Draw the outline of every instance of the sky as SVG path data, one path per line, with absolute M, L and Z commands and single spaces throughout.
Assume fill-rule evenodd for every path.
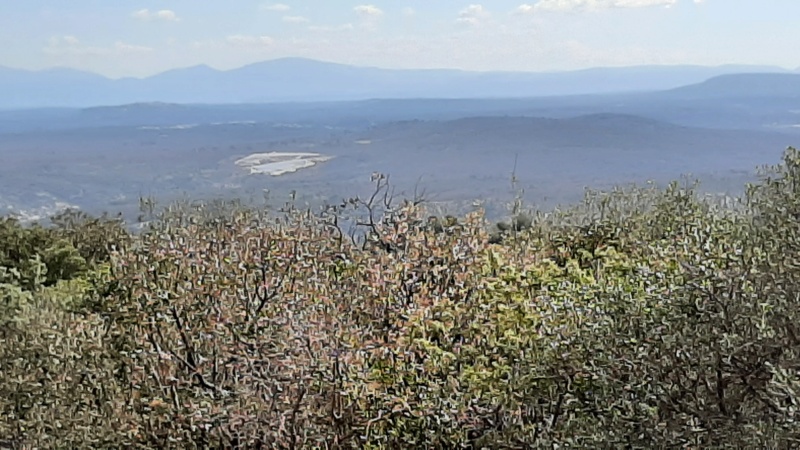
M 800 0 L 496 0 L 477 2 L 450 0 L 375 0 L 369 2 L 330 0 L 203 0 L 130 1 L 126 0 L 0 0 L 0 66 L 35 70 L 54 67 L 67 67 L 95 72 L 112 78 L 149 76 L 170 69 L 205 64 L 223 71 L 259 61 L 284 57 L 304 57 L 349 64 L 393 68 L 451 68 L 486 71 L 491 70 L 543 71 L 648 64 L 758 64 L 795 68 L 800 65 Z

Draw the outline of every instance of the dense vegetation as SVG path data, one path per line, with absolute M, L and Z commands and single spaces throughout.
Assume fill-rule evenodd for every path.
M 353 199 L 319 212 L 288 207 L 279 212 L 192 204 L 166 211 L 139 234 L 129 234 L 118 220 L 69 213 L 55 219 L 52 227 L 24 227 L 9 218 L 0 223 L 0 443 L 10 448 L 668 448 L 796 448 L 800 441 L 800 152 L 789 148 L 781 165 L 769 169 L 742 199 L 724 204 L 700 197 L 688 184 L 589 194 L 583 204 L 562 212 L 518 217 L 492 235 L 480 211 L 458 220 L 430 221 L 418 201 L 393 206 L 382 176 L 371 199 Z M 348 233 L 343 218 L 353 209 L 366 212 L 353 228 L 366 234 Z

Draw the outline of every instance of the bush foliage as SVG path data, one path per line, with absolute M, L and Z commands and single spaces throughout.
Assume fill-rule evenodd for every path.
M 383 177 L 377 177 L 376 195 L 364 200 L 356 198 L 318 212 L 288 206 L 279 212 L 194 205 L 169 210 L 138 234 L 128 234 L 119 221 L 69 213 L 54 219 L 51 227 L 25 227 L 7 218 L 0 225 L 0 445 L 12 448 L 369 448 L 796 448 L 800 443 L 800 300 L 800 152 L 788 148 L 782 164 L 769 168 L 741 199 L 725 204 L 699 196 L 691 184 L 587 194 L 585 202 L 565 211 L 518 216 L 493 234 L 480 211 L 457 220 L 431 221 L 417 200 L 393 206 Z M 348 212 L 362 211 L 349 231 L 343 224 Z

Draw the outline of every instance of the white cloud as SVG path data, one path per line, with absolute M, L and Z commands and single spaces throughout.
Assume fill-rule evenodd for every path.
M 527 4 L 520 4 L 515 10 L 516 13 L 521 14 L 530 14 L 534 12 L 535 10 L 535 5 Z
M 231 35 L 226 38 L 226 43 L 232 46 L 248 48 L 258 48 L 269 47 L 275 42 L 270 36 L 266 36 Z
M 380 23 L 384 15 L 384 11 L 373 5 L 361 5 L 354 8 L 355 13 L 359 16 L 360 20 L 359 26 L 364 30 L 371 32 L 377 31 L 379 23 Z
M 46 53 L 52 55 L 77 56 L 89 56 L 104 57 L 140 54 L 152 52 L 153 48 L 139 45 L 129 44 L 119 41 L 115 42 L 113 46 L 108 47 L 92 46 L 82 45 L 80 40 L 73 35 L 51 37 L 48 41 L 48 45 L 42 50 Z
M 373 5 L 361 5 L 354 8 L 354 11 L 359 15 L 363 17 L 378 17 L 383 15 L 384 13 L 382 10 Z
M 51 37 L 48 41 L 48 48 L 63 46 L 74 47 L 80 43 L 79 39 L 74 36 L 69 35 L 67 36 L 55 36 Z
M 483 21 L 489 17 L 489 13 L 481 4 L 473 4 L 460 11 L 456 20 L 458 23 L 476 26 L 480 25 Z
M 478 4 L 473 4 L 462 10 L 459 14 L 462 16 L 480 16 L 486 14 L 486 10 L 482 5 Z
M 411 17 L 416 15 L 416 10 L 410 7 L 404 7 L 402 11 L 403 16 L 407 17 Z
M 302 16 L 284 16 L 282 19 L 283 22 L 297 24 L 301 24 L 310 22 L 311 21 L 307 18 Z
M 124 42 L 116 42 L 114 45 L 114 52 L 118 54 L 125 54 L 123 55 L 138 53 L 148 53 L 153 51 L 153 48 L 144 46 L 122 43 Z
M 141 9 L 131 14 L 134 19 L 145 21 L 161 20 L 162 21 L 178 21 L 180 20 L 175 12 L 171 10 L 165 10 L 151 11 L 147 9 Z
M 68 45 L 72 46 L 76 46 L 80 43 L 79 39 L 74 36 L 68 35 L 61 38 L 61 41 Z
M 174 11 L 170 10 L 159 10 L 155 15 L 157 19 L 161 20 L 170 21 L 176 21 L 179 19 L 178 18 Z
M 350 31 L 355 28 L 350 22 L 345 24 L 332 26 L 309 26 L 307 30 L 314 32 L 337 32 Z
M 147 9 L 142 9 L 132 13 L 132 17 L 139 20 L 149 20 L 151 16 L 149 10 Z
M 635 8 L 659 6 L 669 7 L 677 3 L 677 0 L 541 0 L 534 4 L 522 4 L 515 10 L 520 13 L 527 14 L 540 11 L 549 12 L 558 12 L 578 10 L 594 10 L 618 8 Z
M 278 3 L 276 4 L 269 4 L 262 6 L 262 9 L 269 11 L 282 12 L 290 11 L 291 7 L 285 4 Z

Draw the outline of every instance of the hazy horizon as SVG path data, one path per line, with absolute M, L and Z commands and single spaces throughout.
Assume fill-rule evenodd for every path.
M 80 0 L 64 4 L 50 0 L 19 2 L 3 1 L 6 14 L 0 16 L 0 39 L 10 44 L 0 48 L 0 66 L 29 70 L 68 68 L 96 73 L 110 78 L 145 77 L 175 69 L 205 65 L 222 71 L 262 61 L 289 57 L 306 58 L 356 66 L 392 69 L 451 69 L 475 71 L 555 72 L 601 67 L 620 67 L 650 65 L 745 65 L 774 66 L 794 71 L 800 64 L 800 51 L 787 39 L 779 39 L 794 32 L 794 17 L 800 17 L 800 3 L 787 0 L 774 0 L 767 5 L 747 0 L 561 0 L 428 3 L 414 0 L 398 5 L 386 0 L 377 0 L 371 3 L 242 1 L 237 4 L 197 4 L 183 0 L 132 5 Z
M 285 56 L 250 62 L 237 66 L 225 68 L 203 63 L 187 66 L 175 67 L 151 74 L 140 76 L 126 76 L 112 77 L 97 72 L 66 66 L 53 66 L 34 69 L 8 66 L 0 64 L 0 69 L 7 69 L 34 72 L 46 72 L 62 70 L 76 71 L 98 75 L 112 80 L 133 79 L 144 79 L 175 71 L 187 70 L 204 67 L 223 72 L 229 72 L 264 63 L 293 60 L 300 61 L 311 61 L 326 64 L 347 66 L 356 68 L 367 69 L 410 71 L 448 71 L 478 73 L 516 73 L 549 74 L 567 73 L 607 69 L 667 68 L 690 68 L 694 67 L 703 68 L 748 67 L 770 69 L 791 72 L 800 72 L 800 67 L 794 67 L 760 64 L 734 63 L 711 64 L 707 65 L 697 64 L 634 64 L 590 66 L 570 69 L 532 70 L 475 70 L 446 67 L 414 68 L 396 68 L 365 64 L 352 64 L 318 58 L 309 58 L 298 56 Z

